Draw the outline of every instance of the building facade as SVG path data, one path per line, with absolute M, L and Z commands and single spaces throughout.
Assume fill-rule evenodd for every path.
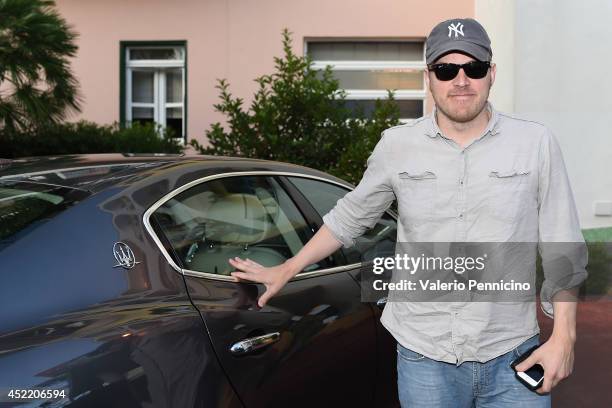
M 418 117 L 432 109 L 432 100 L 425 87 L 424 41 L 431 28 L 440 21 L 455 17 L 474 17 L 483 24 L 491 36 L 494 62 L 498 65 L 497 78 L 490 98 L 497 109 L 547 123 L 560 139 L 584 228 L 612 226 L 612 179 L 604 175 L 612 173 L 612 156 L 606 123 L 600 113 L 610 109 L 610 81 L 597 83 L 598 75 L 585 75 L 584 63 L 591 62 L 593 53 L 606 54 L 601 39 L 612 33 L 606 22 L 612 17 L 612 2 L 595 0 L 586 5 L 566 0 L 444 0 L 430 1 L 408 0 L 182 0 L 171 2 L 159 0 L 99 1 L 57 0 L 58 10 L 79 34 L 79 52 L 72 64 L 84 96 L 83 111 L 71 120 L 85 119 L 101 123 L 140 121 L 155 122 L 173 129 L 183 140 L 197 139 L 205 143 L 205 131 L 213 123 L 224 119 L 213 107 L 219 100 L 218 79 L 227 79 L 232 94 L 243 98 L 247 106 L 257 86 L 255 78 L 274 71 L 273 57 L 282 55 L 281 33 L 285 27 L 292 32 L 294 52 L 311 56 L 316 67 L 332 66 L 353 107 L 361 106 L 367 114 L 376 99 L 386 96 L 386 89 L 394 89 L 403 119 Z M 604 78 L 604 65 L 592 64 L 587 68 Z

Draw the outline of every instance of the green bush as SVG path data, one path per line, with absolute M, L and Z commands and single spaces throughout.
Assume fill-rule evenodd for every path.
M 612 294 L 612 226 L 605 228 L 601 228 L 587 229 L 583 230 L 583 235 L 588 245 L 589 251 L 589 260 L 587 268 L 589 275 L 586 282 L 586 293 L 590 295 L 601 295 Z
M 345 106 L 345 93 L 339 89 L 338 81 L 334 79 L 330 67 L 322 71 L 312 69 L 310 59 L 293 54 L 290 33 L 284 29 L 283 35 L 284 58 L 275 58 L 275 72 L 256 79 L 259 86 L 249 107 L 244 107 L 242 98 L 233 97 L 225 80 L 220 80 L 218 86 L 221 102 L 213 107 L 226 116 L 226 126 L 216 122 L 205 133 L 210 145 L 205 147 L 193 139 L 190 144 L 202 154 L 238 156 L 283 161 L 323 170 L 354 183 L 359 181 L 366 167 L 366 161 L 384 129 L 399 123 L 399 110 L 390 92 L 388 100 L 378 100 L 373 117 L 366 118 L 361 111 L 355 116 Z
M 588 242 L 589 254 L 589 259 L 587 269 L 589 275 L 585 284 L 585 290 L 588 295 L 601 295 L 612 294 L 612 244 L 603 242 Z
M 130 127 L 121 128 L 117 123 L 110 125 L 100 125 L 85 121 L 50 125 L 26 132 L 0 132 L 0 157 L 7 158 L 69 154 L 106 153 L 180 153 L 184 149 L 181 145 L 170 133 L 150 124 L 142 125 L 136 122 Z

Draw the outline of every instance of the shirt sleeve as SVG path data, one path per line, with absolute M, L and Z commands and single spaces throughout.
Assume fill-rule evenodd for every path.
M 335 207 L 330 212 L 323 216 L 323 222 L 329 228 L 336 239 L 347 249 L 355 244 L 355 239 L 375 225 L 392 203 L 395 197 L 386 164 L 389 156 L 388 144 L 386 133 L 384 132 L 367 161 L 367 168 L 361 180 L 355 189 L 348 193 L 336 203 Z
M 586 267 L 588 259 L 587 248 L 581 230 L 577 211 L 569 180 L 559 144 L 554 135 L 547 129 L 540 145 L 540 156 L 538 204 L 539 216 L 539 239 L 538 248 L 542 261 L 544 279 L 540 294 L 541 308 L 547 316 L 553 317 L 553 311 L 552 298 L 558 291 L 575 287 L 583 283 L 587 277 Z

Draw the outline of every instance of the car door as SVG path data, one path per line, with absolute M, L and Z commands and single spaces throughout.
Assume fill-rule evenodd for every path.
M 150 219 L 168 255 L 184 274 L 187 287 L 193 303 L 201 313 L 218 357 L 237 393 L 246 407 L 295 406 L 372 406 L 374 393 L 376 328 L 370 307 L 360 302 L 360 288 L 342 265 L 338 266 L 332 257 L 310 266 L 289 283 L 261 309 L 256 304 L 264 289 L 263 285 L 251 283 L 237 283 L 228 275 L 233 269 L 227 261 L 232 257 L 248 258 L 266 266 L 276 265 L 296 254 L 314 233 L 314 227 L 282 185 L 279 179 L 269 172 L 251 172 L 247 174 L 218 175 L 204 178 L 166 198 L 151 209 Z
M 342 248 L 346 264 L 351 266 L 350 273 L 358 283 L 362 282 L 361 275 L 365 267 L 372 268 L 361 262 L 378 257 L 394 256 L 397 236 L 397 224 L 395 215 L 389 210 L 383 214 L 375 226 L 356 239 L 356 245 L 350 248 Z M 377 372 L 375 396 L 375 406 L 399 406 L 399 401 L 397 396 L 396 349 L 396 341 L 379 321 L 387 299 L 382 294 L 376 303 L 371 304 L 375 316 L 377 331 Z M 346 186 L 329 180 L 291 176 L 286 179 L 304 196 L 319 214 L 318 227 L 322 224 L 322 216 L 328 213 L 344 195 L 351 190 Z M 372 297 L 370 293 L 362 298 Z M 373 276 L 370 272 L 368 276 Z

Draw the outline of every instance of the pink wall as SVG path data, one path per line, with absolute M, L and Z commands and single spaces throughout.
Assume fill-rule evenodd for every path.
M 423 39 L 437 22 L 454 17 L 474 16 L 474 0 L 436 1 L 396 0 L 190 0 L 173 1 L 151 0 L 108 0 L 102 1 L 58 0 L 57 5 L 60 12 L 79 33 L 79 52 L 73 64 L 73 68 L 81 84 L 81 92 L 85 99 L 82 114 L 72 119 L 86 119 L 101 123 L 111 123 L 119 120 L 119 42 L 131 40 L 187 40 L 188 64 L 188 137 L 202 140 L 206 129 L 211 122 L 222 121 L 223 117 L 213 110 L 213 104 L 217 102 L 216 78 L 228 78 L 233 94 L 244 98 L 247 104 L 256 86 L 252 79 L 273 70 L 273 56 L 281 55 L 281 30 L 286 27 L 292 31 L 296 53 L 303 53 L 303 38 L 323 37 Z

